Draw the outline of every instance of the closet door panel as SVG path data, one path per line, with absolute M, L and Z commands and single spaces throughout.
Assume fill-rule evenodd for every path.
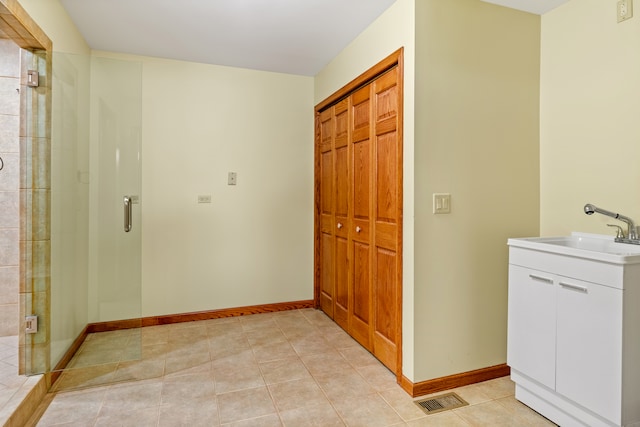
M 353 247 L 353 262 L 354 266 L 353 273 L 353 293 L 351 323 L 351 328 L 350 333 L 357 341 L 367 349 L 371 350 L 371 298 L 370 283 L 371 279 L 370 274 L 370 248 L 369 244 L 361 242 L 354 242 Z
M 329 317 L 333 318 L 333 311 L 334 279 L 335 275 L 334 262 L 334 254 L 335 242 L 334 238 L 331 234 L 323 233 L 321 239 L 322 260 L 321 269 L 322 267 L 321 275 L 320 304 L 321 308 Z
M 373 97 L 375 152 L 376 169 L 374 186 L 375 190 L 374 222 L 375 272 L 372 295 L 373 303 L 373 352 L 385 365 L 395 372 L 399 362 L 400 303 L 400 264 L 398 250 L 401 204 L 400 174 L 401 146 L 398 131 L 399 127 L 398 112 L 398 69 L 394 68 L 374 81 Z
M 334 198 L 335 194 L 334 185 L 334 168 L 333 131 L 334 125 L 332 108 L 321 113 L 319 119 L 319 132 L 317 149 L 319 157 L 320 192 L 319 199 L 320 205 L 319 209 L 320 217 L 320 251 L 322 258 L 320 262 L 321 269 L 320 276 L 320 308 L 333 319 L 334 313 L 335 271 L 335 237 Z
M 371 203 L 371 145 L 369 139 L 365 139 L 353 144 L 353 210 L 354 208 L 353 216 L 357 219 L 369 219 L 370 215 Z
M 397 178 L 397 138 L 394 131 L 377 137 L 377 151 L 376 155 L 377 159 L 376 193 L 376 220 L 393 224 L 397 223 L 398 209 L 398 199 L 397 195 L 398 191 Z
M 348 329 L 349 283 L 349 260 L 348 256 L 349 221 L 350 212 L 349 199 L 350 154 L 349 149 L 349 123 L 348 118 L 349 108 L 348 100 L 344 100 L 333 106 L 333 122 L 335 166 L 334 176 L 335 184 L 335 234 L 336 238 L 335 271 L 334 320 L 343 328 Z
M 335 296 L 334 319 L 338 325 L 347 330 L 348 328 L 349 294 L 349 288 L 348 284 L 349 276 L 348 243 L 347 238 L 336 236 L 335 284 Z
M 373 352 L 388 368 L 395 372 L 397 361 L 397 332 L 398 328 L 397 319 L 398 293 L 396 277 L 397 273 L 397 259 L 396 252 L 387 250 L 383 248 L 376 248 L 376 277 L 374 283 L 374 294 L 376 297 L 374 300 L 373 345 Z

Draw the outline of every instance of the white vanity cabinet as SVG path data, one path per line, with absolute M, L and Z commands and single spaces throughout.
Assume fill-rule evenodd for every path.
M 516 388 L 516 398 L 561 426 L 640 426 L 640 247 L 638 256 L 614 255 L 597 260 L 587 249 L 566 251 L 564 245 L 557 249 L 552 245 L 529 245 L 541 239 L 509 239 L 508 349 L 507 360 Z

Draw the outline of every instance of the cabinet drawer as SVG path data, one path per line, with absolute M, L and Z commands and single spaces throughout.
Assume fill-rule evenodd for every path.
M 624 282 L 624 269 L 622 265 L 595 261 L 557 254 L 548 253 L 535 250 L 516 247 L 511 246 L 509 250 L 509 263 L 532 269 L 551 273 L 590 282 L 621 289 Z

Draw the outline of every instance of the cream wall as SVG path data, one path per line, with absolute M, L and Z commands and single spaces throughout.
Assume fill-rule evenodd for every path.
M 541 63 L 541 136 L 540 140 L 541 164 L 541 235 L 560 235 L 575 231 L 581 231 L 612 235 L 613 231 L 607 227 L 606 223 L 625 224 L 601 215 L 586 216 L 583 212 L 584 203 L 591 203 L 611 211 L 619 212 L 640 222 L 640 169 L 637 165 L 640 158 L 640 32 L 640 16 L 618 24 L 616 20 L 616 2 L 597 0 L 573 0 L 542 16 Z
M 313 78 L 159 59 L 142 58 L 143 75 L 142 114 L 142 213 L 142 242 L 143 316 L 178 313 L 271 303 L 313 299 Z M 227 172 L 237 172 L 237 186 L 227 186 Z M 198 195 L 212 195 L 212 204 L 197 204 Z
M 415 298 L 413 302 L 415 314 L 415 382 L 506 363 L 507 287 L 507 242 L 508 237 L 537 235 L 539 222 L 538 117 L 540 20 L 537 16 L 474 0 L 416 0 L 415 194 Z M 432 193 L 451 193 L 452 213 L 447 215 L 432 215 Z
M 414 325 L 413 283 L 414 255 L 413 251 L 414 231 L 413 217 L 414 203 L 414 165 L 413 161 L 414 151 L 414 56 L 415 22 L 414 18 L 415 0 L 398 0 L 322 70 L 315 76 L 315 105 L 320 102 L 399 48 L 404 47 L 404 101 L 403 152 L 404 159 L 403 170 L 403 210 L 404 214 L 403 231 L 403 373 L 408 379 L 413 379 L 414 349 L 413 329 Z

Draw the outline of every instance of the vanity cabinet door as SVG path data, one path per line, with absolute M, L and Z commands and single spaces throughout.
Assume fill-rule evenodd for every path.
M 621 424 L 622 362 L 622 307 L 623 291 L 605 286 L 563 277 L 559 277 L 557 291 L 557 358 L 556 391 L 584 407 L 608 419 L 617 425 Z
M 550 274 L 509 264 L 508 325 L 508 347 L 507 362 L 510 367 L 552 389 L 555 387 L 556 326 L 556 310 L 554 276 Z

